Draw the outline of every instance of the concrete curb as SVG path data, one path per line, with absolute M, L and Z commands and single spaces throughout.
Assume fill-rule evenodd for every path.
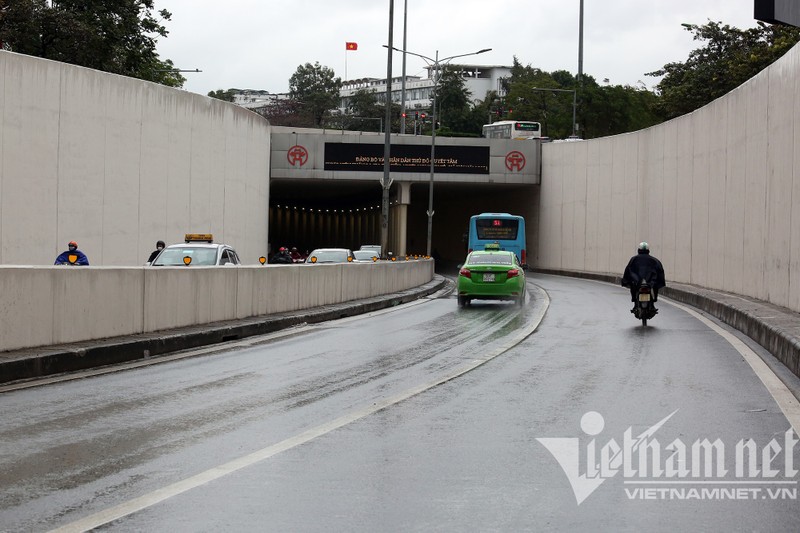
M 370 312 L 403 304 L 429 295 L 443 288 L 447 282 L 446 278 L 435 274 L 433 281 L 416 288 L 381 296 L 303 310 L 232 321 L 227 321 L 146 334 L 110 338 L 101 340 L 0 353 L 0 383 L 29 379 L 149 358 L 174 352 L 273 332 L 301 324 L 316 323 Z
M 725 293 L 687 284 L 669 283 L 666 288 L 660 290 L 658 294 L 697 308 L 713 316 L 740 331 L 764 347 L 795 375 L 800 377 L 800 314 L 779 306 L 747 297 L 729 293 Z M 620 276 L 579 271 L 544 269 L 534 269 L 535 273 L 550 274 L 597 280 L 620 285 Z

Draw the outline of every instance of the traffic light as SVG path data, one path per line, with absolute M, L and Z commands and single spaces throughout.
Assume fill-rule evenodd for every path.
M 415 120 L 418 120 L 419 118 L 419 113 L 417 110 L 415 113 Z
M 401 114 L 402 118 L 406 118 L 407 114 L 405 113 L 403 113 Z

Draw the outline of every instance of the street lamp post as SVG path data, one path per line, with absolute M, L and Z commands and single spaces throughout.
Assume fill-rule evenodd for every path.
M 584 22 L 584 0 L 580 0 L 579 5 L 579 29 L 578 52 L 578 72 L 577 79 L 578 85 L 577 89 L 580 90 L 582 95 L 583 85 L 583 44 Z M 573 92 L 573 137 L 577 137 L 577 126 L 575 114 L 577 103 L 576 94 Z
M 578 65 L 578 80 L 579 86 L 582 86 L 583 60 L 583 44 L 584 22 L 584 0 L 580 0 L 579 7 L 579 22 Z
M 406 134 L 406 56 L 404 52 L 402 59 L 402 69 L 401 92 L 401 108 L 400 131 L 401 134 Z M 403 49 L 405 49 L 407 45 L 407 0 L 404 0 L 404 10 L 403 33 Z
M 457 58 L 481 54 L 490 51 L 490 48 L 480 50 L 476 52 L 451 56 L 439 59 L 439 54 L 437 49 L 434 60 L 427 56 L 389 46 L 387 47 L 399 52 L 416 56 L 422 58 L 431 68 L 433 84 L 431 100 L 431 122 L 432 126 L 431 141 L 430 173 L 429 188 L 429 198 L 428 209 L 426 213 L 428 218 L 427 237 L 427 250 L 426 255 L 431 257 L 432 251 L 432 220 L 434 212 L 433 207 L 433 188 L 435 168 L 436 109 L 436 102 L 435 95 L 441 75 L 440 69 L 454 59 Z
M 391 126 L 392 61 L 393 35 L 394 0 L 389 0 L 388 58 L 387 56 L 386 98 L 385 102 L 386 112 L 386 126 L 384 138 L 384 170 L 381 182 L 382 192 L 381 215 L 381 254 L 385 257 L 388 251 L 389 231 L 389 208 L 390 190 L 392 183 L 390 172 Z

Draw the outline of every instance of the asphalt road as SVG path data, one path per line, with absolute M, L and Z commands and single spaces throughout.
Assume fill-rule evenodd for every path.
M 689 310 L 661 300 L 659 315 L 645 328 L 629 314 L 628 290 L 597 282 L 539 275 L 529 277 L 530 300 L 521 311 L 509 303 L 477 303 L 459 310 L 453 294 L 438 295 L 398 308 L 193 352 L 185 359 L 0 394 L 0 528 L 4 531 L 83 530 L 95 527 L 116 531 L 536 531 L 547 530 L 626 531 L 725 530 L 793 531 L 800 522 L 797 494 L 800 450 L 785 414 L 739 350 Z M 724 455 L 720 463 L 691 454 L 714 446 Z M 737 478 L 737 443 L 741 455 L 756 454 Z

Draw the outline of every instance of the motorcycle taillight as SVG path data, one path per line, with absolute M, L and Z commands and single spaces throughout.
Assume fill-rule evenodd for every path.
M 647 286 L 641 286 L 639 289 L 639 293 L 642 294 L 649 294 L 650 292 L 650 288 Z

